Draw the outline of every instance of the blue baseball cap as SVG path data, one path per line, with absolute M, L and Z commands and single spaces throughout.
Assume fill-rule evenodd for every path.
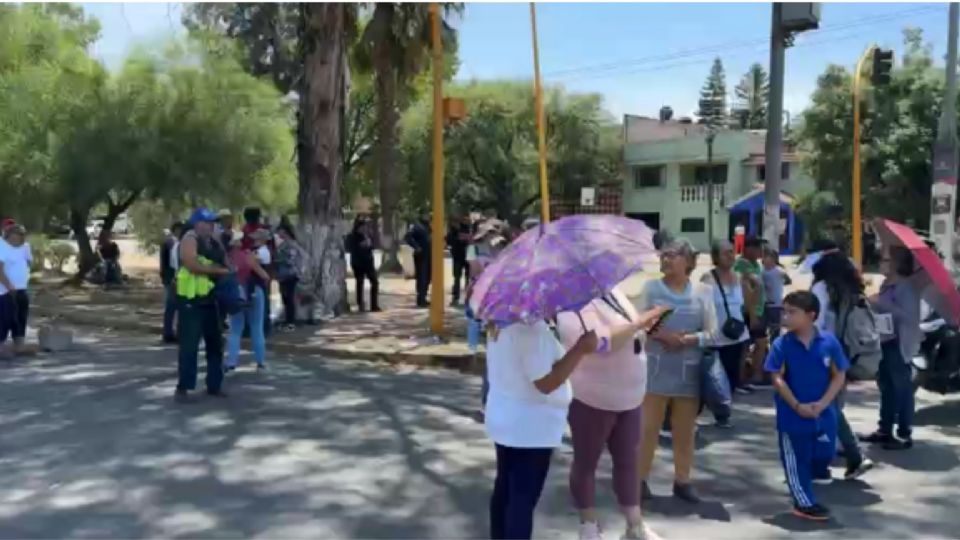
M 215 222 L 219 219 L 216 213 L 205 207 L 201 207 L 194 210 L 188 221 L 189 225 L 193 226 L 201 222 Z

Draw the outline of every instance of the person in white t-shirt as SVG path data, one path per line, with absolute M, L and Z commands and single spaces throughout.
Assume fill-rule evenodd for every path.
M 20 225 L 14 224 L 4 230 L 3 239 L 0 243 L 0 346 L 4 345 L 8 337 L 12 337 L 15 349 L 19 349 L 23 345 L 29 312 L 29 297 L 27 292 L 30 276 L 30 266 L 33 260 L 30 246 L 26 241 L 26 229 Z
M 594 331 L 584 333 L 566 353 L 555 333 L 546 322 L 540 321 L 532 324 L 517 323 L 491 333 L 487 348 L 487 365 L 489 389 L 485 418 L 486 429 L 496 448 L 497 473 L 490 508 L 490 537 L 494 539 L 528 539 L 532 537 L 534 512 L 547 476 L 553 449 L 560 446 L 566 428 L 568 409 L 572 399 L 570 376 L 584 357 L 597 351 L 598 339 Z

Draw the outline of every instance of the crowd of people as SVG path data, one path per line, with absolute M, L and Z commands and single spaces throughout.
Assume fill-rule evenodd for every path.
M 280 330 L 292 330 L 300 321 L 298 312 L 302 306 L 307 313 L 302 323 L 312 324 L 312 287 L 306 271 L 307 253 L 298 242 L 292 225 L 285 218 L 273 229 L 263 221 L 260 209 L 248 208 L 243 212 L 244 225 L 236 231 L 232 214 L 228 211 L 216 213 L 203 207 L 193 212 L 186 223 L 175 222 L 169 229 L 160 251 L 160 274 L 165 290 L 163 342 L 178 344 L 178 382 L 175 396 L 184 402 L 196 384 L 200 341 L 204 343 L 207 366 L 206 391 L 213 396 L 223 396 L 222 382 L 224 374 L 237 369 L 242 337 L 249 336 L 256 365 L 259 370 L 267 368 L 266 341 L 274 327 L 270 312 L 270 293 L 274 280 L 279 285 L 283 306 Z M 225 362 L 223 333 L 227 329 Z
M 560 312 L 554 319 L 499 325 L 478 320 L 470 301 L 464 303 L 472 347 L 486 334 L 487 367 L 483 383 L 484 423 L 496 449 L 496 475 L 490 507 L 490 538 L 532 538 L 536 508 L 549 471 L 552 456 L 569 426 L 573 449 L 568 488 L 580 519 L 579 535 L 583 540 L 603 537 L 596 507 L 596 470 L 605 448 L 612 455 L 614 492 L 624 519 L 624 538 L 654 538 L 642 519 L 641 502 L 655 496 L 650 476 L 662 430 L 673 440 L 673 497 L 692 505 L 702 501 L 694 481 L 697 422 L 705 407 L 704 372 L 717 361 L 734 398 L 771 386 L 775 401 L 777 439 L 794 515 L 823 522 L 831 512 L 817 501 L 812 484 L 834 480 L 829 465 L 838 452 L 845 459 L 844 479 L 857 479 L 875 466 L 859 445 L 874 444 L 895 452 L 913 448 L 914 393 L 910 362 L 920 349 L 922 316 L 929 283 L 910 250 L 894 245 L 882 247 L 880 265 L 883 281 L 877 294 L 870 295 L 859 269 L 835 243 L 819 243 L 803 266 L 813 274 L 810 290 L 784 293 L 791 280 L 774 250 L 750 237 L 738 246 L 722 240 L 711 247 L 712 267 L 698 280 L 692 280 L 699 253 L 684 239 L 665 239 L 658 247 L 661 277 L 647 281 L 638 297 L 631 300 L 618 286 L 575 312 Z M 244 211 L 244 227 L 236 231 L 231 213 L 198 208 L 185 223 L 172 223 L 160 253 L 160 276 L 165 288 L 163 341 L 179 344 L 176 400 L 187 401 L 197 384 L 200 343 L 205 344 L 207 395 L 223 397 L 223 377 L 238 366 L 241 338 L 249 335 L 257 369 L 267 368 L 266 339 L 270 332 L 269 291 L 276 280 L 283 298 L 285 328 L 298 324 L 298 307 L 311 304 L 305 252 L 286 219 L 272 229 L 254 207 Z M 5 219 L 0 242 L 0 354 L 11 355 L 23 345 L 29 313 L 29 285 L 32 254 L 24 226 Z M 477 279 L 516 237 L 502 221 L 461 219 L 452 222 L 445 238 L 454 261 L 453 304 L 469 298 Z M 373 258 L 375 227 L 369 217 L 359 216 L 346 240 L 357 285 L 357 305 L 364 310 L 364 281 L 370 281 L 370 311 L 379 311 L 377 274 Z M 858 437 L 844 414 L 846 387 L 865 366 L 872 366 L 881 397 L 876 430 Z M 423 219 L 407 235 L 417 265 L 417 303 L 424 306 L 429 285 L 429 226 Z M 731 408 L 712 411 L 716 428 L 732 429 L 735 419 Z
M 641 501 L 655 497 L 650 475 L 662 429 L 672 438 L 674 471 L 672 496 L 691 505 L 701 502 L 693 475 L 697 420 L 704 410 L 703 376 L 711 361 L 721 363 L 734 398 L 771 386 L 775 401 L 777 441 L 794 515 L 817 522 L 829 519 L 830 511 L 817 501 L 812 484 L 834 480 L 828 464 L 839 454 L 845 458 L 844 480 L 857 479 L 875 466 L 859 446 L 862 441 L 892 450 L 911 449 L 914 402 L 909 361 L 919 350 L 921 299 L 927 287 L 909 249 L 885 245 L 880 263 L 884 280 L 878 294 L 867 296 L 863 277 L 850 258 L 833 243 L 816 246 L 812 288 L 784 294 L 790 279 L 776 252 L 757 239 L 746 238 L 740 247 L 725 241 L 711 247 L 712 267 L 698 283 L 691 280 L 699 254 L 683 239 L 667 239 L 659 247 L 661 278 L 648 280 L 638 298 L 629 300 L 618 287 L 577 312 L 561 312 L 555 319 L 505 325 L 487 324 L 487 367 L 484 389 L 484 424 L 496 448 L 496 477 L 490 504 L 490 538 L 532 538 L 535 510 L 550 468 L 551 456 L 569 426 L 573 449 L 568 488 L 580 519 L 580 539 L 602 538 L 595 501 L 595 468 L 605 448 L 613 459 L 613 488 L 626 525 L 623 538 L 655 538 L 642 520 Z M 877 430 L 857 438 L 843 412 L 850 367 L 872 365 L 874 354 L 880 358 L 876 378 L 882 396 Z M 716 428 L 733 428 L 729 411 L 714 417 Z M 455 239 L 466 238 L 465 228 L 450 229 Z M 484 270 L 470 268 L 472 278 Z

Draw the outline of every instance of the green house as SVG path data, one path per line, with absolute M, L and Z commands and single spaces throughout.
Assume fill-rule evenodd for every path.
M 762 232 L 765 130 L 724 130 L 717 132 L 714 140 L 712 160 L 708 163 L 708 152 L 705 126 L 686 121 L 662 120 L 625 114 L 623 126 L 624 179 L 622 205 L 625 216 L 643 220 L 654 230 L 665 230 L 688 239 L 700 249 L 709 248 L 707 220 L 712 218 L 714 239 L 732 239 L 736 226 L 743 225 L 748 235 L 760 236 Z M 814 181 L 802 175 L 799 156 L 788 146 L 783 153 L 781 199 L 781 253 L 788 254 L 799 251 L 803 225 L 792 209 L 795 198 L 816 188 Z M 708 215 L 709 180 L 713 178 L 713 215 Z

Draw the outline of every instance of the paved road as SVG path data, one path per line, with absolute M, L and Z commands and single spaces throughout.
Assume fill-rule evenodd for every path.
M 37 538 L 85 537 L 478 538 L 486 532 L 486 504 L 492 480 L 493 452 L 480 427 L 471 417 L 479 386 L 475 379 L 451 372 L 425 371 L 335 360 L 276 358 L 267 374 L 244 369 L 229 378 L 231 398 L 177 406 L 170 400 L 174 373 L 173 352 L 138 339 L 88 335 L 80 352 L 16 362 L 0 369 L 0 537 Z M 873 455 L 884 463 L 863 482 L 841 483 L 821 489 L 823 499 L 834 506 L 838 522 L 809 537 L 854 538 L 955 537 L 959 525 L 960 403 L 923 394 L 918 413 L 917 447 L 909 453 Z M 662 498 L 648 505 L 648 521 L 664 538 L 784 538 L 812 528 L 785 515 L 786 498 L 776 454 L 768 396 L 755 396 L 741 406 L 734 432 L 701 429 L 696 478 L 709 502 L 692 509 Z M 557 454 L 538 516 L 538 538 L 569 538 L 575 535 L 576 518 L 569 508 L 565 484 L 571 453 L 567 447 Z M 854 391 L 851 419 L 863 429 L 871 428 L 876 404 L 876 392 L 865 388 Z M 608 519 L 613 517 L 608 462 L 604 462 L 599 491 Z M 667 455 L 658 458 L 654 491 L 666 492 L 671 464 Z

